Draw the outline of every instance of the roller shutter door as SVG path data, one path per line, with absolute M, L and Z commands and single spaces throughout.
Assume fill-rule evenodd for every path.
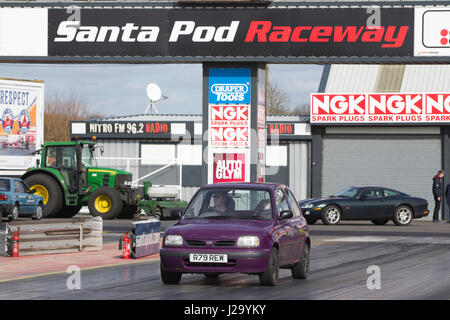
M 441 139 L 437 137 L 413 138 L 407 136 L 383 138 L 341 138 L 329 136 L 323 140 L 322 196 L 331 195 L 349 186 L 380 186 L 393 188 L 408 194 L 428 199 L 430 211 L 434 209 L 434 201 L 432 193 L 432 178 L 441 167 Z M 432 219 L 431 214 L 425 219 Z

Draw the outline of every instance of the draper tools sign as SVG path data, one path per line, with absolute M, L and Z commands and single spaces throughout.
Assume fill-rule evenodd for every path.
M 311 123 L 429 123 L 450 122 L 450 93 L 364 93 L 360 94 L 311 94 Z
M 9 79 L 0 79 L 0 169 L 25 169 L 34 165 L 35 157 L 32 153 L 36 150 L 36 146 L 42 144 L 42 123 L 43 97 L 43 82 L 22 81 Z
M 48 44 L 47 51 L 49 56 L 133 56 L 156 57 L 233 57 L 237 56 L 256 57 L 262 56 L 273 57 L 320 56 L 413 56 L 413 36 L 414 8 L 380 8 L 381 19 L 377 28 L 371 26 L 372 19 L 366 8 L 307 8 L 233 9 L 221 10 L 215 9 L 187 8 L 185 9 L 81 9 L 77 16 L 65 9 L 48 9 Z

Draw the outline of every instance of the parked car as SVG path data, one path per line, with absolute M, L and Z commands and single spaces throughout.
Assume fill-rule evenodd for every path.
M 10 221 L 16 220 L 20 216 L 31 216 L 34 220 L 38 220 L 42 218 L 42 213 L 44 198 L 38 195 L 35 195 L 35 190 L 30 190 L 23 180 L 18 178 L 0 178 L 0 211 L 1 217 L 8 217 Z
M 313 199 L 307 199 L 299 202 L 303 213 L 309 224 L 313 224 L 320 219 L 327 225 L 336 225 L 342 220 L 370 220 L 377 225 L 385 225 L 389 220 L 393 220 L 396 225 L 401 226 L 405 226 L 410 224 L 412 220 L 424 217 L 429 214 L 428 203 L 426 199 L 410 196 L 402 192 L 393 189 L 381 187 L 350 187 L 334 195 L 327 198 Z
M 308 226 L 295 198 L 289 188 L 280 184 L 258 183 L 226 183 L 204 186 L 198 190 L 189 203 L 181 220 L 166 230 L 160 251 L 161 271 L 161 279 L 166 284 L 179 284 L 183 273 L 195 273 L 216 277 L 223 273 L 241 273 L 258 275 L 261 285 L 276 285 L 280 268 L 291 269 L 292 276 L 296 279 L 304 279 L 308 276 L 311 244 Z

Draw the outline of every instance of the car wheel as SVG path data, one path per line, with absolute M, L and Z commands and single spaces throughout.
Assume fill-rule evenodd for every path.
M 16 221 L 18 219 L 19 215 L 19 208 L 17 204 L 13 206 L 13 208 L 10 215 L 9 220 L 10 221 Z
M 42 204 L 39 203 L 37 206 L 35 213 L 35 214 L 32 219 L 35 220 L 41 220 L 41 219 L 43 215 L 43 208 Z
M 329 206 L 328 206 L 323 209 L 322 218 L 323 223 L 329 225 L 335 225 L 339 223 L 341 218 L 341 211 L 338 206 L 331 205 Z
M 176 272 L 169 272 L 164 270 L 161 262 L 160 267 L 160 269 L 161 279 L 164 284 L 179 284 L 179 281 L 180 283 L 182 277 L 182 273 Z
M 372 223 L 376 225 L 384 225 L 390 220 L 385 219 L 387 220 L 379 219 L 375 219 L 377 220 L 371 220 Z
M 410 207 L 406 206 L 399 206 L 395 211 L 393 220 L 396 225 L 401 226 L 405 226 L 410 224 L 413 218 L 413 213 Z
M 291 270 L 292 275 L 294 279 L 306 279 L 308 275 L 309 270 L 310 256 L 310 250 L 309 246 L 305 243 L 301 256 L 300 260 Z
M 277 283 L 279 275 L 278 251 L 276 247 L 272 248 L 267 268 L 264 272 L 259 275 L 259 280 L 261 285 L 266 286 L 273 286 Z

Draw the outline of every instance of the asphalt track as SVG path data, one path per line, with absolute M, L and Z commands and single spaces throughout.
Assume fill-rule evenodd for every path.
M 428 222 L 414 222 L 408 227 L 397 227 L 392 224 L 384 226 L 373 226 L 368 222 L 348 223 L 331 227 L 320 224 L 311 226 L 311 234 L 313 245 L 311 253 L 311 271 L 308 280 L 293 280 L 289 270 L 281 270 L 279 284 L 275 287 L 261 287 L 257 276 L 236 274 L 222 275 L 218 278 L 207 278 L 203 275 L 183 275 L 180 285 L 165 285 L 160 281 L 159 266 L 159 259 L 141 263 L 80 271 L 80 289 L 68 289 L 66 283 L 69 277 L 67 273 L 40 276 L 22 280 L 8 281 L 0 283 L 0 299 L 77 299 L 100 300 L 120 299 L 139 300 L 181 299 L 186 300 L 296 300 L 300 299 L 341 300 L 357 299 L 380 300 L 424 300 L 429 299 L 450 300 L 450 224 L 446 223 L 435 224 Z M 126 227 L 127 221 L 117 222 L 105 222 L 105 229 L 112 242 Z M 367 283 L 374 285 L 373 267 L 379 270 L 379 287 L 369 289 Z M 169 225 L 175 222 L 163 222 L 163 229 Z

